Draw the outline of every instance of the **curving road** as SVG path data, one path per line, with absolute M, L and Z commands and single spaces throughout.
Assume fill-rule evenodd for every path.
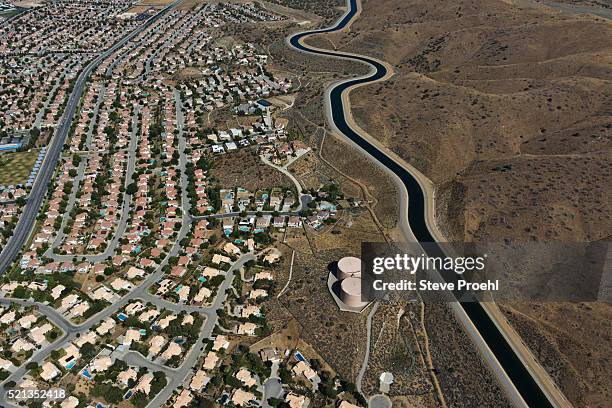
M 158 268 L 155 274 L 150 275 L 145 282 L 119 300 L 82 323 L 75 325 L 50 306 L 28 300 L 10 298 L 0 298 L 0 304 L 6 305 L 13 304 L 36 307 L 55 325 L 63 331 L 62 336 L 43 348 L 35 351 L 30 361 L 41 363 L 45 361 L 52 351 L 61 347 L 74 340 L 78 335 L 86 332 L 96 325 L 102 320 L 115 314 L 133 300 L 139 300 L 150 301 L 159 307 L 167 308 L 175 312 L 183 310 L 190 312 L 196 312 L 206 316 L 197 340 L 187 353 L 180 366 L 176 368 L 172 368 L 152 362 L 137 352 L 129 351 L 124 355 L 124 361 L 129 364 L 148 368 L 155 371 L 163 371 L 168 377 L 168 385 L 154 397 L 148 406 L 153 407 L 162 406 L 178 386 L 185 384 L 201 354 L 205 339 L 210 338 L 218 320 L 218 311 L 224 307 L 227 297 L 227 292 L 232 286 L 235 274 L 248 262 L 257 259 L 253 253 L 246 253 L 236 260 L 226 274 L 223 282 L 219 288 L 212 304 L 200 307 L 186 307 L 182 305 L 171 303 L 148 294 L 148 288 L 163 275 L 162 267 Z M 27 371 L 26 364 L 22 364 L 1 383 L 20 380 Z M 0 393 L 0 407 L 15 405 L 8 402 L 4 393 Z
M 61 119 L 56 129 L 55 134 L 49 144 L 46 154 L 23 211 L 11 237 L 0 254 L 0 274 L 4 273 L 16 258 L 22 247 L 26 244 L 35 224 L 36 218 L 39 212 L 64 144 L 66 140 L 87 81 L 92 72 L 107 58 L 165 14 L 182 0 L 178 0 L 170 4 L 133 31 L 128 34 L 110 48 L 99 55 L 84 68 L 77 78 Z
M 100 263 L 110 258 L 114 253 L 125 233 L 129 220 L 129 213 L 131 209 L 132 195 L 123 192 L 120 217 L 110 240 L 106 242 L 106 248 L 101 252 L 93 254 L 71 254 L 61 255 L 54 252 L 55 249 L 61 245 L 65 238 L 63 230 L 67 217 L 62 220 L 62 224 L 51 244 L 44 254 L 47 257 L 60 262 L 65 261 L 69 261 L 76 258 L 82 261 L 87 260 L 93 263 Z M 135 171 L 135 167 L 137 158 L 138 128 L 137 123 L 140 110 L 140 106 L 136 106 L 132 114 L 132 129 L 129 140 L 129 145 L 127 149 L 128 155 L 127 163 L 125 173 L 124 187 L 126 190 L 128 186 L 132 181 L 132 177 Z M 69 214 L 74 207 L 76 200 L 76 194 L 78 190 L 78 186 L 83 179 L 86 164 L 84 160 L 80 163 L 78 174 L 75 180 L 75 187 L 70 195 L 65 213 Z
M 341 81 L 334 84 L 325 92 L 325 104 L 329 121 L 336 132 L 343 136 L 373 159 L 375 163 L 393 177 L 400 192 L 400 228 L 408 243 L 416 241 L 425 245 L 423 250 L 431 256 L 444 256 L 444 252 L 436 242 L 435 237 L 439 236 L 432 221 L 433 191 L 419 172 L 370 137 L 353 122 L 350 111 L 348 94 L 353 88 L 388 79 L 394 73 L 389 65 L 376 59 L 353 54 L 316 48 L 304 43 L 305 38 L 314 34 L 328 33 L 345 29 L 361 11 L 359 0 L 347 0 L 348 10 L 332 27 L 322 29 L 297 33 L 287 39 L 289 45 L 300 52 L 336 58 L 348 59 L 364 63 L 371 68 L 370 73 L 360 77 Z M 522 407 L 528 406 L 541 408 L 565 405 L 561 393 L 552 385 L 548 384 L 541 372 L 534 376 L 535 369 L 525 362 L 526 356 L 517 352 L 516 344 L 508 340 L 508 334 L 499 329 L 499 323 L 490 316 L 490 307 L 477 302 L 463 301 L 449 304 L 455 315 L 462 324 L 491 368 L 514 405 Z M 450 276 L 442 271 L 444 280 L 456 279 L 456 276 Z

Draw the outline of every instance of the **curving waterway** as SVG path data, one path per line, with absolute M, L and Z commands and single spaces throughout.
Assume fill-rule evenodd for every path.
M 339 21 L 329 28 L 298 33 L 289 38 L 290 45 L 301 52 L 358 61 L 371 66 L 371 73 L 365 76 L 337 84 L 330 91 L 331 117 L 337 129 L 359 146 L 382 165 L 399 177 L 408 192 L 408 223 L 416 239 L 421 243 L 427 243 L 424 247 L 429 256 L 444 256 L 444 252 L 436 242 L 426 222 L 426 205 L 424 191 L 416 178 L 404 167 L 352 129 L 345 116 L 345 109 L 342 96 L 346 91 L 355 86 L 380 80 L 387 75 L 387 68 L 378 61 L 360 55 L 350 55 L 312 48 L 303 44 L 301 40 L 313 34 L 328 33 L 341 30 L 354 18 L 358 10 L 357 0 L 347 0 L 349 7 L 347 12 Z M 539 386 L 480 303 L 475 302 L 460 302 L 461 306 L 501 365 L 527 405 L 539 408 L 554 407 Z

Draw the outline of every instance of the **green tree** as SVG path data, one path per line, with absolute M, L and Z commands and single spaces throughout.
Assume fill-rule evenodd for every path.
M 27 290 L 22 286 L 18 286 L 14 289 L 13 293 L 13 297 L 22 299 L 26 298 L 27 294 Z
M 130 195 L 131 195 L 135 194 L 138 190 L 136 183 L 131 183 L 127 186 L 126 191 L 126 193 Z
M 26 369 L 29 370 L 34 370 L 38 368 L 39 366 L 37 362 L 30 362 L 26 364 Z

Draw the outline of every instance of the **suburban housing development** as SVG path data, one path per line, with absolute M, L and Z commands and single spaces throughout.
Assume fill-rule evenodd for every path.
M 458 298 L 437 302 L 420 293 L 408 300 L 393 292 L 374 299 L 363 295 L 371 277 L 367 242 L 402 251 L 405 243 L 422 244 L 421 257 L 445 251 L 438 242 L 605 242 L 609 237 L 610 116 L 609 111 L 610 4 L 593 1 L 478 1 L 318 0 L 0 0 L 0 407 L 291 407 L 603 407 L 609 399 L 609 296 L 603 288 L 592 299 L 512 302 Z M 574 188 L 586 197 L 580 204 L 568 202 L 559 157 L 571 161 L 579 157 L 598 169 L 590 172 L 574 163 L 581 177 Z M 572 269 L 548 253 L 539 257 L 565 272 Z M 589 54 L 591 63 L 578 68 L 576 47 Z M 592 38 L 590 44 L 576 45 L 580 36 Z M 609 261 L 598 276 L 605 283 Z M 515 187 L 536 176 L 533 186 Z M 545 31 L 566 45 L 552 44 Z M 576 328 L 591 334 L 583 342 Z M 571 109 L 581 118 L 564 119 Z M 587 245 L 587 256 L 599 252 Z M 557 293 L 544 284 L 542 292 Z
M 0 248 L 14 243 L 26 203 L 31 203 L 55 142 L 59 149 L 28 239 L 4 272 L 1 286 L 3 342 L 0 373 L 6 389 L 61 389 L 60 398 L 2 397 L 2 404 L 37 406 L 197 406 L 207 401 L 222 405 L 246 406 L 278 404 L 307 407 L 322 381 L 340 391 L 340 378 L 325 369 L 314 349 L 280 340 L 265 344 L 258 341 L 272 335 L 264 302 L 280 293 L 282 281 L 277 270 L 291 268 L 292 254 L 283 242 L 302 236 L 306 227 L 314 234 L 337 217 L 340 197 L 332 179 L 306 189 L 287 168 L 311 154 L 311 147 L 278 114 L 295 103 L 296 76 L 274 69 L 262 46 L 242 37 L 225 35 L 227 27 L 285 24 L 289 17 L 264 8 L 258 3 L 180 2 L 150 5 L 127 1 L 42 1 L 14 6 L 18 12 L 2 24 L 0 113 L 2 161 Z M 349 407 L 358 395 L 349 392 L 340 401 Z M 70 111 L 70 98 L 77 97 L 75 108 Z M 61 124 L 66 120 L 69 126 L 63 135 Z M 251 172 L 265 173 L 257 178 Z

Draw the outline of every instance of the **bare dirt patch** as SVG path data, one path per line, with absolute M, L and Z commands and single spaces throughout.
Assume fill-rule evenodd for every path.
M 202 73 L 200 69 L 195 67 L 187 67 L 180 70 L 174 75 L 174 79 L 178 81 L 197 79 L 201 78 L 203 77 Z
M 211 172 L 211 176 L 221 185 L 225 188 L 243 187 L 250 191 L 255 191 L 259 189 L 269 189 L 276 187 L 292 188 L 293 184 L 290 179 L 275 169 L 265 164 L 261 161 L 254 148 L 244 148 L 231 153 L 219 156 L 215 159 Z

